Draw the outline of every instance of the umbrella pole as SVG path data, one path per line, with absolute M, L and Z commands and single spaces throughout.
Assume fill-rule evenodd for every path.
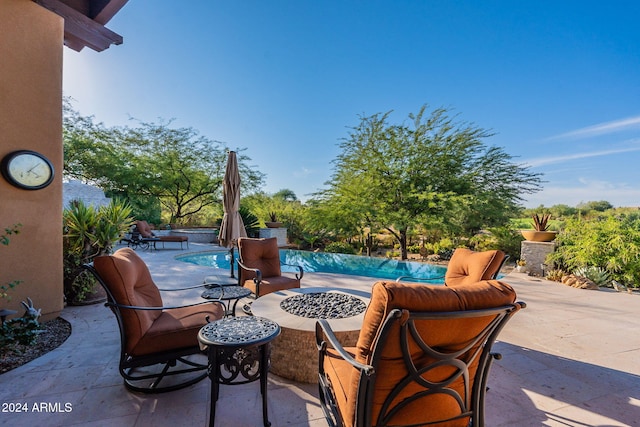
M 233 244 L 230 250 L 230 276 L 231 278 L 235 278 L 234 271 L 235 260 L 234 251 L 234 247 Z

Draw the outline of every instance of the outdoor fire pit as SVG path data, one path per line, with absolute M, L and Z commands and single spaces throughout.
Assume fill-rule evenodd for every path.
M 370 295 L 364 292 L 349 289 L 327 288 L 301 288 L 275 292 L 259 298 L 252 305 L 252 311 L 254 315 L 267 318 L 279 324 L 281 328 L 281 335 L 273 341 L 271 357 L 271 372 L 279 376 L 296 381 L 310 383 L 317 382 L 318 368 L 318 359 L 315 341 L 315 324 L 318 319 L 326 319 L 343 345 L 352 347 L 356 344 Z
M 341 319 L 357 315 L 365 311 L 367 305 L 357 297 L 339 292 L 314 292 L 312 293 L 304 293 L 286 298 L 280 303 L 280 307 L 288 313 L 302 317 L 318 319 Z

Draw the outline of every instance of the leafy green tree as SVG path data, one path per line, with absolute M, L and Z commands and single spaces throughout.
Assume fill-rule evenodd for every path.
M 473 250 L 481 251 L 498 249 L 504 251 L 509 257 L 512 262 L 520 258 L 521 250 L 521 243 L 523 238 L 520 232 L 509 225 L 505 226 L 488 229 L 489 233 L 480 233 L 468 240 Z
M 588 213 L 589 211 L 604 212 L 608 210 L 613 208 L 613 205 L 607 201 L 590 201 L 586 203 L 582 203 L 578 204 L 577 208 L 583 212 Z
M 283 226 L 287 228 L 287 234 L 290 242 L 300 245 L 305 240 L 306 233 L 305 231 L 308 226 L 307 214 L 308 208 L 299 201 L 293 191 L 284 189 L 272 195 L 262 192 L 249 195 L 241 198 L 241 206 L 245 207 L 251 211 L 259 219 L 263 226 L 265 222 L 269 220 L 269 214 L 273 212 L 276 214 L 278 221 L 282 222 Z
M 402 259 L 407 259 L 407 238 L 412 228 L 422 224 L 425 228 L 440 227 L 472 234 L 480 228 L 504 224 L 522 199 L 523 194 L 538 191 L 541 180 L 538 174 L 530 172 L 527 167 L 512 162 L 512 157 L 499 148 L 485 146 L 482 141 L 491 136 L 489 132 L 469 124 L 456 122 L 445 108 L 436 109 L 427 115 L 427 106 L 423 106 L 417 114 L 410 114 L 408 122 L 399 124 L 389 124 L 389 113 L 363 117 L 360 122 L 340 144 L 342 152 L 335 161 L 334 173 L 327 189 L 316 196 L 340 213 L 343 220 L 351 222 L 358 221 L 360 227 L 370 226 L 374 229 L 385 229 L 394 235 L 400 246 Z
M 289 189 L 282 189 L 275 193 L 273 197 L 275 198 L 273 199 L 280 199 L 284 201 L 297 201 L 298 199 L 294 191 Z
M 226 166 L 227 149 L 224 143 L 204 137 L 192 128 L 171 128 L 168 123 L 141 123 L 136 127 L 109 128 L 94 122 L 92 117 L 84 117 L 74 111 L 67 101 L 64 108 L 65 114 L 64 123 L 65 175 L 98 185 L 107 192 L 131 201 L 137 212 L 154 213 L 145 211 L 145 205 L 153 207 L 156 200 L 170 215 L 170 222 L 184 221 L 208 207 L 220 204 L 223 178 Z M 262 185 L 265 176 L 247 163 L 251 160 L 239 150 L 238 161 L 244 192 L 252 191 Z
M 552 206 L 549 210 L 553 217 L 558 219 L 562 219 L 570 217 L 576 215 L 578 211 L 578 209 L 569 206 L 565 204 L 558 204 Z
M 177 222 L 201 211 L 204 207 L 219 203 L 226 161 L 225 147 L 220 143 L 198 135 L 194 129 L 188 128 L 173 129 L 164 124 L 143 123 L 140 127 L 122 129 L 117 140 L 122 153 L 126 158 L 121 158 L 121 166 L 113 173 L 104 170 L 103 179 L 110 188 L 129 193 L 157 198 L 165 209 L 171 213 L 170 222 Z

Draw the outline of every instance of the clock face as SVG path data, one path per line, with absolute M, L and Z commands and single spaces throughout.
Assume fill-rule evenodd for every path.
M 53 167 L 50 161 L 45 157 L 37 152 L 25 150 L 21 150 L 9 154 L 2 160 L 2 173 L 10 183 L 20 188 L 34 190 L 43 188 L 47 186 L 52 182 L 54 175 Z

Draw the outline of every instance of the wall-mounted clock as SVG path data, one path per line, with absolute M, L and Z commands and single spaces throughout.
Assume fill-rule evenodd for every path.
M 5 156 L 0 164 L 0 170 L 5 179 L 14 186 L 24 189 L 31 190 L 41 189 L 47 186 L 53 181 L 54 175 L 54 169 L 52 163 L 43 155 L 34 151 L 28 150 L 19 150 L 10 153 Z

